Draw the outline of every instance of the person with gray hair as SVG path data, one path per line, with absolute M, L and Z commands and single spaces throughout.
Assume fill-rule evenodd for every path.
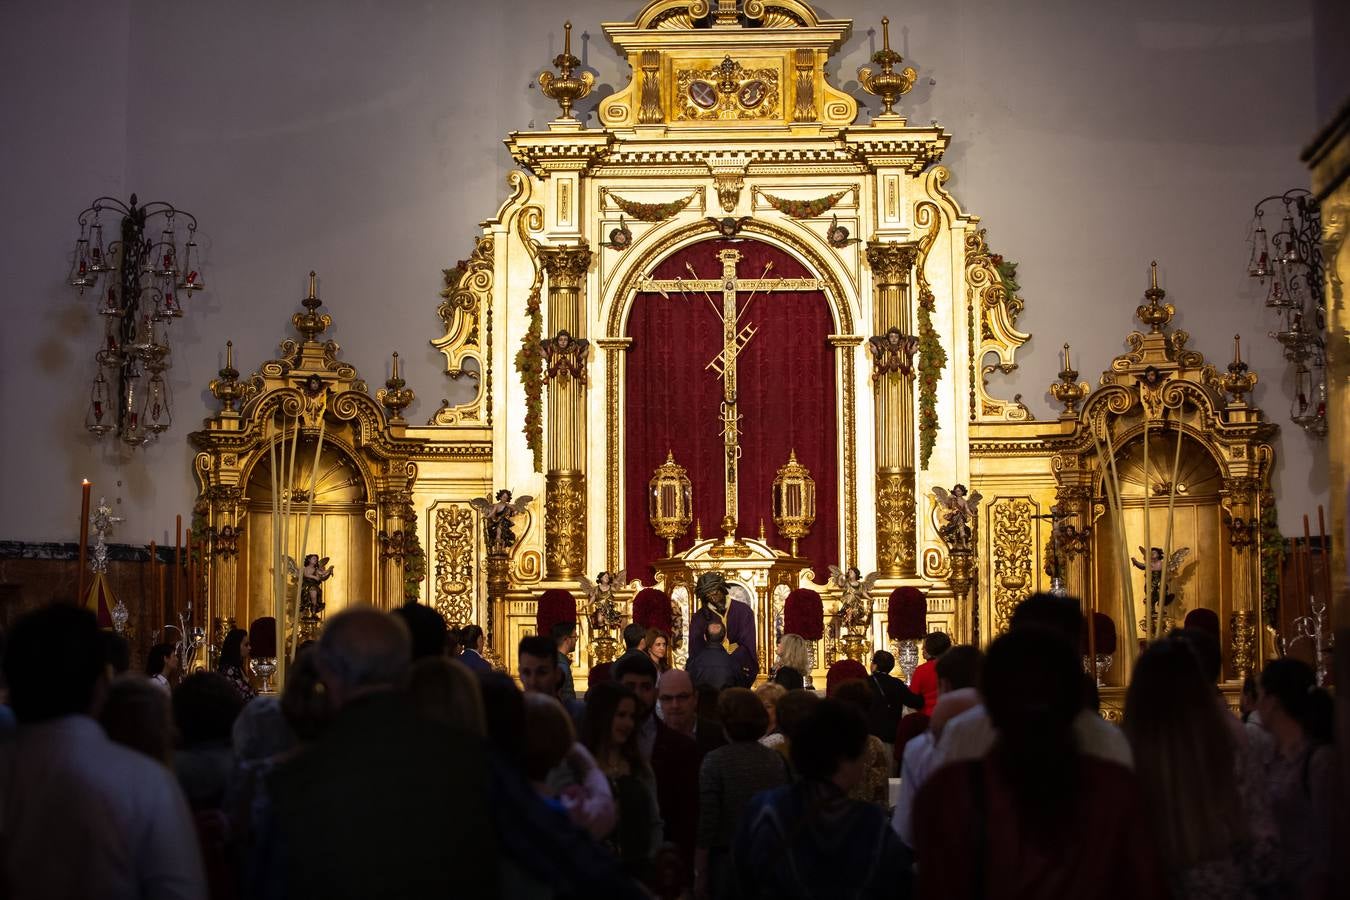
M 422 717 L 400 687 L 410 667 L 410 640 L 406 626 L 398 618 L 367 606 L 347 609 L 329 619 L 318 644 L 318 669 L 335 713 L 320 737 L 304 751 L 279 766 L 269 779 L 281 852 L 272 886 L 274 896 L 341 898 L 437 896 L 453 885 L 465 896 L 493 896 L 496 892 L 496 835 L 482 824 L 491 820 L 487 786 L 492 782 L 485 742 L 480 737 Z

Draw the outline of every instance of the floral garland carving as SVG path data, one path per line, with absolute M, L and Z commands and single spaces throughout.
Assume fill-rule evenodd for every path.
M 928 232 L 919 242 L 916 261 L 916 269 L 919 292 L 917 307 L 918 341 L 918 423 L 920 442 L 920 468 L 926 470 L 935 445 L 936 435 L 940 425 L 937 410 L 937 384 L 948 361 L 948 357 L 933 322 L 936 305 L 935 297 L 924 273 L 927 254 L 935 241 L 941 222 L 941 212 L 934 203 L 920 203 L 916 211 L 916 224 L 923 225 L 931 218 L 932 224 Z
M 761 191 L 760 195 L 775 209 L 795 219 L 805 219 L 818 217 L 829 211 L 848 194 L 851 189 L 847 188 L 824 197 L 808 200 L 791 199 L 778 197 Z
M 523 429 L 529 448 L 532 452 L 535 471 L 543 471 L 543 418 L 544 360 L 542 348 L 543 330 L 542 300 L 543 268 L 539 262 L 537 245 L 528 235 L 528 223 L 534 217 L 524 212 L 517 220 L 519 235 L 530 256 L 535 269 L 535 277 L 526 304 L 526 313 L 529 319 L 529 327 L 514 358 L 514 365 L 521 378 L 526 400 L 526 410 Z
M 421 584 L 426 572 L 426 556 L 417 533 L 417 517 L 411 514 L 411 507 L 403 522 L 403 529 L 405 544 L 403 563 L 403 594 L 405 602 L 414 603 L 420 600 Z
M 1285 539 L 1279 528 L 1278 515 L 1273 493 L 1265 490 L 1261 496 L 1262 506 L 1259 518 L 1260 538 L 1260 597 L 1262 608 L 1263 621 L 1268 624 L 1277 622 L 1281 596 L 1281 579 L 1282 565 L 1285 548 Z
M 1001 254 L 989 253 L 990 264 L 995 268 L 1006 292 L 1010 323 L 1015 325 L 1017 320 L 1025 306 L 1025 301 L 1019 296 L 1020 285 L 1016 279 L 1018 263 L 1006 260 Z
M 620 209 L 628 216 L 638 221 L 649 222 L 658 222 L 666 220 L 685 209 L 697 197 L 697 192 L 693 192 L 683 199 L 661 203 L 643 203 L 627 200 L 613 193 L 608 195 Z

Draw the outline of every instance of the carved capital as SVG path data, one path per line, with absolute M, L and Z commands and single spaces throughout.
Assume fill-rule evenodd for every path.
M 660 100 L 660 52 L 653 50 L 647 50 L 642 52 L 640 65 L 642 76 L 642 85 L 638 118 L 639 124 L 651 124 L 663 122 L 664 117 Z
M 906 577 L 916 574 L 916 538 L 915 533 L 916 511 L 914 473 L 913 469 L 882 469 L 877 472 L 876 516 L 878 567 L 883 577 Z
M 546 548 L 546 569 L 548 578 L 574 578 L 584 573 L 586 534 L 586 513 L 585 476 L 582 472 L 553 470 L 547 473 L 544 520 Z
M 870 242 L 866 249 L 866 257 L 877 285 L 883 287 L 909 284 L 911 271 L 915 263 L 918 245 L 893 242 Z
M 586 244 L 574 246 L 542 247 L 540 252 L 543 263 L 549 279 L 550 290 L 576 290 L 580 288 L 593 259 L 593 253 Z

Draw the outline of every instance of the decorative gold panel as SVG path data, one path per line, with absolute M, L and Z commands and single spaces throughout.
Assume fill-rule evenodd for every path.
M 1013 608 L 1035 590 L 1034 559 L 1036 544 L 1033 518 L 1038 508 L 1030 499 L 1023 497 L 999 497 L 990 504 L 990 547 L 992 580 L 993 633 L 998 634 L 1006 631 Z
M 676 68 L 675 73 L 675 93 L 672 99 L 675 122 L 738 119 L 772 119 L 781 116 L 780 103 L 781 70 L 775 65 L 749 68 L 728 56 L 719 61 L 708 60 L 702 68 Z
M 434 509 L 434 558 L 433 562 L 434 606 L 453 628 L 474 622 L 478 596 L 478 578 L 475 565 L 477 539 L 476 516 L 468 506 L 444 505 Z

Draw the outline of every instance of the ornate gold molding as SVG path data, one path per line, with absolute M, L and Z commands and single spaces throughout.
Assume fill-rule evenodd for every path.
M 1035 589 L 1033 560 L 1036 544 L 1033 517 L 1037 508 L 1031 499 L 1023 497 L 998 497 L 989 506 L 993 611 L 992 634 L 997 635 L 1006 630 L 1014 607 Z
M 451 627 L 458 627 L 474 621 L 478 597 L 478 576 L 475 563 L 478 534 L 476 527 L 476 518 L 472 510 L 466 506 L 451 504 L 437 507 L 434 511 L 433 542 L 433 606 L 444 616 Z
M 574 578 L 584 573 L 586 534 L 586 480 L 583 472 L 576 471 L 550 471 L 546 478 L 546 496 L 544 517 L 546 556 L 546 568 L 551 578 Z
M 879 468 L 876 475 L 876 514 L 878 569 L 885 578 L 912 576 L 916 570 L 916 510 L 914 469 L 910 468 Z
M 879 287 L 906 286 L 910 283 L 910 274 L 916 262 L 917 245 L 910 243 L 884 242 L 873 241 L 866 245 L 866 260 L 873 274 L 874 283 Z
M 983 420 L 1025 421 L 1031 418 L 1030 410 L 1022 403 L 1019 396 L 1008 402 L 994 397 L 988 391 L 988 378 L 995 370 L 1007 375 L 1017 368 L 1015 352 L 1030 339 L 1030 334 L 1017 330 L 1016 323 L 1024 308 L 1024 301 L 1008 291 L 987 245 L 984 229 L 965 232 L 965 278 L 968 314 L 974 338 L 970 343 L 970 392 L 972 421 Z M 984 362 L 992 354 L 996 361 L 990 365 Z
M 843 387 L 843 433 L 844 441 L 842 466 L 844 479 L 843 513 L 844 521 L 844 552 L 845 566 L 856 565 L 858 556 L 857 505 L 857 459 L 855 373 L 854 349 L 862 343 L 863 337 L 856 335 L 831 335 L 829 340 L 839 353 L 842 366 L 841 378 Z
M 1242 680 L 1255 671 L 1257 658 L 1256 643 L 1255 610 L 1239 610 L 1232 613 L 1230 619 L 1230 629 L 1231 639 L 1230 658 L 1238 679 Z
M 660 78 L 660 53 L 654 50 L 646 50 L 641 53 L 640 69 L 642 82 L 641 93 L 641 103 L 638 113 L 638 124 L 653 124 L 663 122 L 664 116 L 661 101 Z

